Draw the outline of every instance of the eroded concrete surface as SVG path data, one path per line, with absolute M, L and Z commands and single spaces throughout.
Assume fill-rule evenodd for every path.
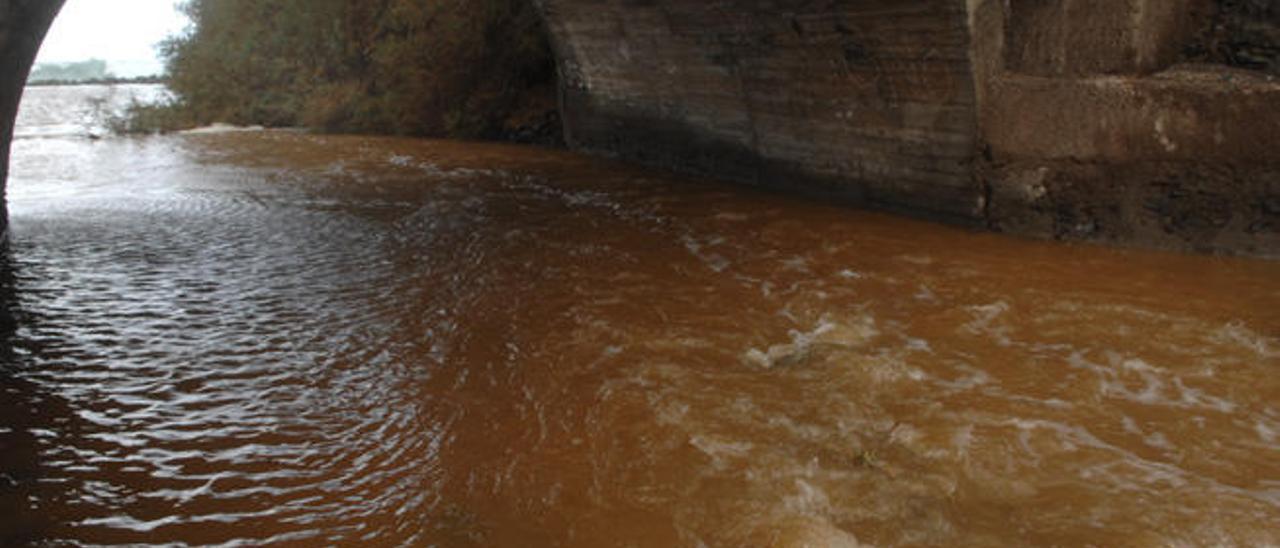
M 1231 252 L 1268 256 L 1280 255 L 1280 158 L 1273 151 L 1280 134 L 1280 79 L 1263 65 L 1229 61 L 1226 55 L 1203 56 L 1204 36 L 1217 36 L 1219 51 L 1262 51 L 1280 25 L 1280 2 L 1261 0 L 1251 3 L 1262 11 L 1242 11 L 1240 2 L 1128 0 L 1106 4 L 1108 9 L 1090 11 L 1096 1 L 1056 0 L 1060 17 L 1046 16 L 1044 2 L 1014 1 L 1004 7 L 998 2 L 978 2 L 974 12 L 974 39 L 982 102 L 979 127 L 982 146 L 974 177 L 989 193 L 986 222 L 995 229 L 1053 238 L 1096 240 L 1211 252 Z M 1090 49 L 1091 34 L 1124 22 L 1106 49 Z
M 941 0 L 801 2 L 658 0 L 648 2 L 543 0 L 561 60 L 567 133 L 575 147 L 660 165 L 1022 234 L 1192 250 L 1268 255 L 1280 254 L 1277 159 L 1268 151 L 1280 133 L 1280 84 L 1263 60 L 1275 53 L 1276 1 L 1258 0 L 1246 5 L 1208 0 L 1011 0 Z

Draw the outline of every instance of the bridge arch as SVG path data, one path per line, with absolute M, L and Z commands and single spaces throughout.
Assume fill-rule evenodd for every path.
M 26 81 L 42 42 L 65 0 L 0 0 L 0 196 L 3 192 L 8 170 L 10 149 L 17 112 Z M 0 215 L 0 236 L 6 232 L 7 215 Z

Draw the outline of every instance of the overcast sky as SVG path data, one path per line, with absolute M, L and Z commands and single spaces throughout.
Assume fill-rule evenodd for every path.
M 154 46 L 168 35 L 180 32 L 186 27 L 188 20 L 175 9 L 176 0 L 68 0 L 50 31 L 39 54 L 38 62 L 69 62 L 96 58 L 118 63 L 158 63 Z

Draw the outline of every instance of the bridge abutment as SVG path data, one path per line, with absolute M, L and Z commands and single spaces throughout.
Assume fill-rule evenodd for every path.
M 1032 236 L 1214 252 L 1280 256 L 1280 155 L 1268 152 L 1280 135 L 1280 2 L 1264 0 L 1244 4 L 1209 0 L 850 0 L 823 3 L 677 0 L 627 1 L 541 0 L 561 65 L 565 132 L 574 148 L 748 183 L 850 201 L 862 205 Z

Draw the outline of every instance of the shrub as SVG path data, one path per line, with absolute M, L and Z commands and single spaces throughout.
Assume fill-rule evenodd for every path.
M 183 8 L 194 23 L 187 33 L 163 44 L 171 89 L 178 101 L 161 107 L 133 109 L 139 119 L 129 123 L 134 127 L 152 127 L 153 123 L 207 124 L 217 122 L 275 127 L 301 125 L 325 131 L 475 138 L 501 137 L 513 117 L 529 117 L 517 111 L 530 105 L 552 105 L 554 101 L 529 99 L 532 94 L 553 94 L 554 63 L 539 14 L 529 0 L 188 0 Z

